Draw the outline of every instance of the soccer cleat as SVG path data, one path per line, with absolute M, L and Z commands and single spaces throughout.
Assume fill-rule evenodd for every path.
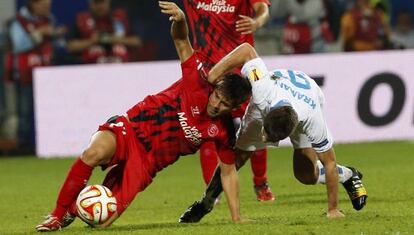
M 62 220 L 62 228 L 69 226 L 74 220 L 75 220 L 76 216 L 74 216 L 67 212 L 64 216 Z
M 44 221 L 40 224 L 36 226 L 36 230 L 39 232 L 45 232 L 52 231 L 61 230 L 62 226 L 62 221 L 61 221 L 55 216 L 50 215 L 46 216 Z
M 214 201 L 214 205 L 218 205 L 221 204 L 221 196 L 219 195 Z
M 210 212 L 213 208 L 206 208 L 201 201 L 196 201 L 181 215 L 179 219 L 179 223 L 196 223 L 200 221 L 204 216 Z
M 363 177 L 362 173 L 357 170 L 356 169 L 351 167 L 346 167 L 350 169 L 351 169 L 353 173 L 350 179 L 349 179 L 342 184 L 346 190 L 352 203 L 354 209 L 356 210 L 360 210 L 365 206 L 367 198 L 367 193 L 365 188 L 362 183 L 362 179 Z
M 258 186 L 254 186 L 254 188 L 257 198 L 258 201 L 274 201 L 275 199 L 275 197 L 272 192 L 267 182 L 266 182 L 261 185 Z
M 65 227 L 69 226 L 75 219 L 76 217 L 71 215 L 68 213 L 66 213 L 61 221 L 55 216 L 49 215 L 45 217 L 45 221 L 44 221 L 40 224 L 36 226 L 36 230 L 40 232 L 43 232 L 60 230 Z

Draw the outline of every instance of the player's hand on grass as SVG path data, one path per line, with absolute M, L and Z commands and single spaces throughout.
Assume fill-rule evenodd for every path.
M 326 215 L 328 219 L 336 219 L 345 217 L 345 216 L 340 210 L 336 209 L 332 210 L 327 211 Z
M 169 20 L 172 21 L 179 22 L 184 20 L 185 18 L 184 12 L 173 2 L 163 1 L 159 1 L 159 5 L 162 13 L 170 15 Z
M 234 223 L 238 224 L 242 224 L 251 223 L 255 222 L 255 220 L 247 218 L 241 218 L 237 220 L 233 220 Z
M 254 33 L 257 29 L 258 27 L 258 23 L 253 18 L 243 15 L 239 15 L 240 19 L 236 21 L 236 31 L 241 33 L 242 34 L 250 34 Z

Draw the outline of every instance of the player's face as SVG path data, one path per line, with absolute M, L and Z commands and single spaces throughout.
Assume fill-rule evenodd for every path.
M 110 10 L 110 4 L 111 4 L 110 0 L 92 0 L 90 6 L 93 13 L 98 17 L 102 17 L 108 14 L 109 14 Z
M 209 101 L 207 107 L 207 114 L 211 117 L 216 117 L 229 112 L 233 109 L 233 107 L 229 101 L 225 99 L 224 95 L 217 89 L 213 89 L 215 90 L 210 94 Z
M 31 8 L 33 12 L 31 12 L 35 15 L 40 16 L 47 16 L 50 14 L 51 4 L 51 0 L 40 0 L 38 1 L 33 1 Z

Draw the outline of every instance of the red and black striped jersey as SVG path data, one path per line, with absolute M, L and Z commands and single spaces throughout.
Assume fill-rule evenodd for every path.
M 236 21 L 240 19 L 239 15 L 244 15 L 253 17 L 253 4 L 257 2 L 263 2 L 270 5 L 269 0 L 184 0 L 184 4 L 186 13 L 191 30 L 193 39 L 193 43 L 192 44 L 195 49 L 200 51 L 207 56 L 212 62 L 216 63 L 235 48 L 241 44 L 246 42 L 253 45 L 253 34 L 244 35 L 236 31 Z
M 137 137 L 144 146 L 150 155 L 154 157 L 158 170 L 160 170 L 176 161 L 179 156 L 195 153 L 199 148 L 202 142 L 207 141 L 215 141 L 219 155 L 222 161 L 228 163 L 234 163 L 234 154 L 232 148 L 231 140 L 235 136 L 232 127 L 231 116 L 211 119 L 206 112 L 209 96 L 213 88 L 207 81 L 207 75 L 203 63 L 206 59 L 200 54 L 195 52 L 191 57 L 181 64 L 182 74 L 182 78 L 166 89 L 157 94 L 148 96 L 141 102 L 128 110 L 127 114 Z

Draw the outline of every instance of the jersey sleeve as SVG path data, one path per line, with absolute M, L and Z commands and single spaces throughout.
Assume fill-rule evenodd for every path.
M 194 51 L 194 52 L 188 59 L 181 63 L 182 77 L 185 82 L 194 83 L 195 81 L 199 81 L 203 83 L 207 82 L 207 77 L 208 73 L 205 71 L 207 71 L 204 65 L 205 65 L 205 59 L 196 51 Z
M 222 117 L 220 121 L 221 122 L 216 124 L 218 125 L 220 130 L 221 130 L 219 136 L 215 139 L 215 143 L 218 155 L 220 161 L 226 164 L 235 164 L 236 157 L 235 154 L 234 150 L 235 136 L 235 130 L 232 118 L 229 116 L 226 117 Z
M 268 98 L 271 93 L 272 89 L 274 89 L 274 85 L 275 81 L 271 79 L 271 74 L 268 70 L 266 66 L 261 58 L 255 58 L 245 63 L 241 71 L 242 75 L 248 78 L 252 86 L 252 100 L 254 104 L 258 105 L 259 109 L 264 109 L 268 105 L 265 98 Z
M 262 135 L 263 119 L 261 113 L 254 103 L 251 102 L 247 108 L 246 112 L 243 118 L 239 129 L 236 135 L 237 137 L 236 143 L 236 147 L 242 150 L 247 151 L 254 151 L 264 149 L 268 146 L 278 146 L 278 143 L 264 143 L 262 140 Z
M 217 144 L 217 151 L 220 161 L 226 164 L 235 164 L 235 160 L 236 158 L 234 150 L 229 146 L 221 144 Z
M 235 164 L 236 157 L 235 154 L 233 147 L 233 144 L 230 143 L 230 139 L 227 134 L 222 136 L 224 137 L 220 139 L 216 139 L 215 143 L 217 151 L 218 156 L 221 162 L 225 163 L 226 164 Z M 234 135 L 234 134 L 235 133 L 231 134 Z
M 189 58 L 181 63 L 182 76 L 184 77 L 187 74 L 191 74 L 196 66 L 197 66 L 196 59 L 197 56 L 196 53 L 193 53 Z
M 322 110 L 318 109 L 306 122 L 304 126 L 303 124 L 303 130 L 306 135 L 311 143 L 313 149 L 318 153 L 320 153 L 328 151 L 333 145 L 333 139 L 328 129 L 325 121 L 323 117 Z
M 269 73 L 266 66 L 261 58 L 254 58 L 244 64 L 241 71 L 242 75 L 243 75 L 248 78 L 251 84 L 254 85 L 256 81 L 259 81 L 260 79 L 269 78 Z

